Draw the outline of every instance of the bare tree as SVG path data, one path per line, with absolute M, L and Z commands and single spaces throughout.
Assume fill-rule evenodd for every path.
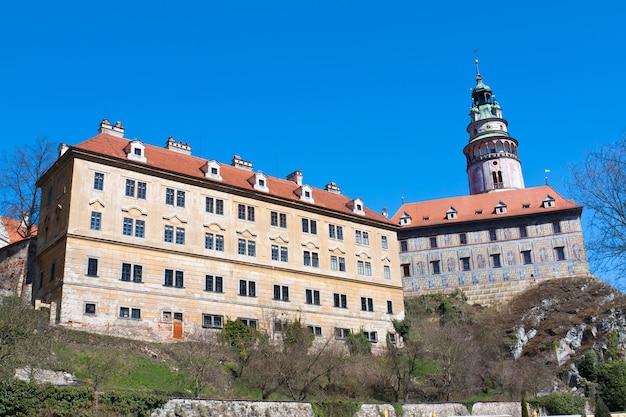
M 569 190 L 577 202 L 591 212 L 591 221 L 587 230 L 587 245 L 590 252 L 590 259 L 597 268 L 604 271 L 613 271 L 626 272 L 626 136 L 614 143 L 602 146 L 594 151 L 587 152 L 582 161 L 570 167 L 570 180 L 568 186 Z
M 3 174 L 0 178 L 0 188 L 3 193 L 3 211 L 6 216 L 20 220 L 21 222 L 16 231 L 24 238 L 30 237 L 33 232 L 33 227 L 38 223 L 40 192 L 36 185 L 37 182 L 54 161 L 55 154 L 53 143 L 44 137 L 38 137 L 35 143 L 18 148 L 12 153 L 3 154 L 2 167 Z

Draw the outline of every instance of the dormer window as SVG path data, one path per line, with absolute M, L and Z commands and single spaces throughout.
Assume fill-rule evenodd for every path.
M 505 214 L 507 206 L 501 201 L 499 201 L 497 205 L 496 203 L 495 210 L 495 214 Z
M 555 199 L 549 195 L 547 195 L 545 199 L 542 202 L 542 207 L 545 208 L 551 208 L 555 207 Z
M 129 149 L 127 152 L 127 159 L 135 161 L 144 163 L 148 161 L 145 156 L 145 145 L 141 141 L 137 140 L 132 140 L 129 145 Z
M 456 219 L 457 217 L 457 211 L 454 207 L 450 206 L 450 207 L 446 212 L 446 219 L 451 220 Z
M 302 186 L 295 190 L 295 194 L 299 196 L 301 201 L 309 202 L 310 203 L 314 203 L 313 195 L 312 192 L 313 190 L 311 186 L 307 185 L 302 185 Z
M 267 186 L 267 176 L 263 173 L 260 171 L 256 173 L 249 179 L 249 181 L 253 186 L 255 190 L 266 192 L 270 192 Z
M 354 205 L 353 206 L 353 212 L 357 214 L 363 215 L 365 214 L 363 200 L 359 198 L 357 198 L 353 200 Z
M 407 213 L 405 212 L 401 215 L 400 220 L 400 224 L 401 226 L 410 225 L 411 223 L 411 216 Z
M 529 209 L 530 208 L 530 204 L 524 204 L 521 206 L 525 209 Z
M 220 174 L 220 165 L 218 162 L 214 160 L 210 160 L 205 163 L 200 169 L 204 174 L 206 178 L 210 178 L 218 180 L 222 180 L 222 178 Z

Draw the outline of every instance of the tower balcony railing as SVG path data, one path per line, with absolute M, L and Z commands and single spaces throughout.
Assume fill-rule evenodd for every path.
M 475 162 L 487 160 L 494 159 L 502 157 L 512 158 L 518 160 L 520 158 L 515 154 L 510 152 L 502 151 L 492 152 L 485 154 L 478 155 L 471 158 L 467 158 L 468 165 Z

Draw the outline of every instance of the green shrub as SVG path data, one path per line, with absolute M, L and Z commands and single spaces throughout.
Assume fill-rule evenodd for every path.
M 130 415 L 140 417 L 146 417 L 150 416 L 153 410 L 160 407 L 169 400 L 166 396 L 155 392 L 131 391 L 113 391 L 102 394 L 98 399 L 103 410 L 117 413 L 120 415 Z
M 583 397 L 572 394 L 560 394 L 556 393 L 538 397 L 530 403 L 536 407 L 541 407 L 545 409 L 549 415 L 561 415 L 584 414 L 584 405 L 585 401 Z
M 365 336 L 362 331 L 356 332 L 349 331 L 351 332 L 345 337 L 345 343 L 351 355 L 355 356 L 358 355 L 371 355 L 371 343 Z
M 336 400 L 338 401 L 312 401 L 311 406 L 315 417 L 354 417 L 361 407 L 361 403 L 349 401 Z

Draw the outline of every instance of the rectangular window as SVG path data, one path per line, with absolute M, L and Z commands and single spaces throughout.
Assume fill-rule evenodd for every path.
M 493 268 L 500 268 L 501 266 L 501 259 L 500 254 L 494 254 L 492 255 L 491 256 L 492 260 L 492 264 Z
M 97 231 L 101 230 L 101 213 L 92 211 L 91 213 L 90 228 L 91 230 L 95 230 Z
M 176 230 L 176 241 L 175 239 L 176 244 L 183 245 L 185 244 L 185 229 L 183 228 L 177 227 Z
M 135 195 L 135 181 L 130 179 L 126 179 L 125 191 L 125 195 L 129 197 L 134 197 Z
M 258 329 L 258 320 L 256 319 L 243 318 L 239 318 L 239 320 L 245 325 L 254 328 L 254 329 Z
M 211 251 L 214 247 L 214 235 L 211 233 L 205 233 L 205 249 L 210 249 Z
M 205 291 L 211 292 L 222 293 L 223 291 L 223 277 L 219 276 L 207 275 L 205 277 Z
M 246 240 L 244 239 L 238 239 L 238 254 L 241 255 L 245 255 L 246 253 Z
M 164 229 L 164 242 L 171 243 L 173 242 L 173 238 L 174 230 L 173 226 L 166 225 Z
M 247 211 L 248 213 L 247 220 L 253 222 L 255 221 L 255 208 L 252 206 L 248 206 Z
M 141 310 L 137 308 L 120 307 L 119 316 L 121 318 L 129 318 L 138 320 L 141 319 Z
M 165 269 L 164 280 L 164 286 L 170 287 L 183 288 L 184 286 L 184 272 L 176 270 L 169 269 Z
M 142 182 L 138 181 L 137 184 L 137 198 L 140 199 L 146 199 L 147 191 L 147 186 L 146 182 Z
M 334 337 L 339 340 L 342 340 L 349 336 L 350 332 L 350 330 L 346 328 L 334 328 Z
M 531 250 L 521 251 L 523 263 L 526 264 L 532 264 L 531 251 L 529 251 Z
M 521 238 L 526 238 L 528 235 L 527 230 L 527 226 L 523 225 L 524 226 L 519 226 L 520 239 Z
M 278 225 L 278 213 L 274 211 L 272 211 L 270 216 L 271 220 L 271 226 L 273 226 L 277 227 Z
M 223 316 L 221 315 L 209 314 L 203 314 L 202 317 L 202 327 L 205 328 L 223 328 Z
M 372 312 L 374 311 L 373 304 L 373 299 L 371 298 L 365 297 L 361 297 L 361 310 L 363 311 L 367 311 Z
M 565 254 L 564 247 L 554 247 L 555 251 L 556 257 L 558 261 L 564 261 L 565 259 Z
M 142 238 L 144 238 L 145 234 L 145 221 L 141 220 L 136 220 L 135 223 L 135 237 Z
M 93 315 L 97 314 L 96 313 L 96 304 L 94 303 L 85 303 L 84 306 L 84 314 Z
M 281 246 L 280 248 L 281 256 L 281 262 L 288 262 L 288 248 L 286 247 Z
M 410 264 L 401 264 L 402 271 L 403 273 L 403 277 L 410 277 L 411 275 L 411 271 Z
M 88 276 L 97 277 L 98 273 L 98 259 L 94 258 L 88 258 L 87 273 Z
M 357 261 L 357 267 L 358 275 L 363 275 L 365 274 L 364 269 L 364 262 L 362 261 Z
M 278 261 L 279 257 L 279 249 L 278 245 L 271 245 L 271 259 L 277 261 Z
M 216 235 L 215 238 L 215 250 L 218 251 L 224 251 L 224 236 L 222 235 Z
M 317 268 L 319 268 L 319 260 L 318 253 L 305 251 L 305 256 L 304 254 L 305 260 L 305 265 L 310 266 Z M 307 261 L 307 256 L 308 258 L 308 264 Z
M 317 224 L 316 220 L 309 219 L 303 218 L 302 221 L 302 232 L 305 233 L 309 233 L 315 235 L 317 234 Z
M 304 251 L 303 255 L 304 263 L 305 266 L 311 266 L 311 253 L 308 251 Z
M 553 229 L 554 234 L 560 234 L 561 232 L 561 225 L 559 221 L 557 221 L 552 223 Z
M 430 248 L 436 248 L 438 247 L 437 242 L 437 237 L 434 236 L 429 238 Z
M 393 314 L 393 302 L 391 300 L 387 300 L 387 314 Z
M 386 265 L 384 265 L 384 279 L 389 280 L 391 279 L 391 275 L 390 266 Z
M 94 190 L 103 190 L 104 175 L 105 174 L 96 172 L 95 174 L 94 172 L 94 184 L 93 186 Z
M 216 199 L 212 197 L 206 197 L 205 202 L 205 211 L 209 213 L 214 213 L 218 215 L 223 215 L 223 200 L 221 199 Z
M 215 204 L 216 202 L 215 210 L 215 214 L 219 215 L 223 215 L 224 213 L 224 201 L 221 199 L 216 199 Z
M 130 236 L 134 235 L 133 234 L 133 223 L 134 223 L 132 218 L 126 218 L 126 216 L 123 220 L 123 235 Z
M 170 188 L 166 188 L 166 197 L 165 201 L 166 205 L 174 205 L 174 189 Z
M 142 265 L 133 265 L 129 263 L 122 263 L 121 280 L 124 281 L 131 281 L 131 277 L 133 282 L 142 282 Z
M 372 343 L 377 343 L 377 332 L 373 331 L 363 331 L 363 334 L 368 341 Z
M 363 239 L 362 238 L 362 232 L 360 230 L 356 230 L 355 233 L 355 240 L 356 244 L 362 244 Z
M 465 233 L 460 233 L 459 236 L 459 240 L 461 245 L 466 245 L 467 243 L 467 234 Z
M 206 197 L 205 200 L 205 211 L 208 213 L 214 213 L 214 198 L 212 197 Z
M 289 290 L 288 286 L 274 285 L 273 288 L 273 295 L 274 293 L 273 299 L 279 301 L 283 301 L 288 302 L 289 300 Z
M 400 240 L 400 248 L 401 252 L 407 252 L 408 250 L 408 242 L 406 240 L 402 240 L 401 242 Z
M 345 294 L 334 293 L 333 296 L 334 307 L 347 309 L 347 295 Z
M 238 204 L 238 219 L 245 220 L 245 205 L 242 204 Z
M 241 296 L 256 297 L 256 285 L 254 281 L 243 280 L 239 280 L 239 295 Z
M 306 304 L 313 305 L 321 305 L 320 297 L 320 293 L 319 290 L 306 289 L 305 292 L 305 300 Z
M 49 281 L 52 282 L 55 278 L 55 268 L 56 264 L 54 261 L 51 265 L 50 270 Z
M 46 205 L 46 206 L 50 206 L 52 201 L 52 195 L 53 191 L 51 187 L 50 189 L 47 190 Z
M 256 245 L 255 241 L 249 240 L 248 243 L 248 256 L 255 257 L 256 255 Z
M 363 245 L 365 245 L 369 246 L 369 233 L 365 231 L 362 232 L 363 241 Z
M 185 191 L 179 190 L 177 190 L 176 197 L 176 205 L 179 207 L 185 207 Z
M 368 276 L 372 276 L 372 272 L 371 263 L 366 261 L 365 264 L 365 275 Z
M 388 248 L 388 240 L 387 236 L 381 236 L 381 245 L 383 250 L 387 250 Z
M 489 229 L 489 235 L 490 241 L 496 241 L 497 239 L 497 231 L 495 229 L 491 229 L 490 231 Z
M 310 332 L 316 336 L 322 336 L 322 329 L 320 326 L 308 325 L 307 324 L 307 328 L 309 331 Z
M 465 258 L 461 258 L 461 262 L 462 270 L 465 271 L 469 271 L 470 269 L 470 258 L 468 257 L 463 257 Z
M 440 274 L 440 261 L 436 260 L 438 261 L 431 261 L 431 266 L 432 274 Z

